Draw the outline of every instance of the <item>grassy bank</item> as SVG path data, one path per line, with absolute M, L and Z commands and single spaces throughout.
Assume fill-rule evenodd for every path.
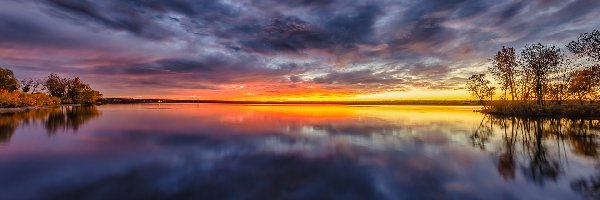
M 27 106 L 27 107 L 9 108 L 0 108 L 0 114 L 5 114 L 14 113 L 25 112 L 35 110 L 41 110 L 48 109 L 53 107 L 55 106 Z
M 531 103 L 498 101 L 495 101 L 484 107 L 480 112 L 495 115 L 523 117 L 553 118 L 570 118 L 593 119 L 600 119 L 600 104 L 581 104 L 574 102 L 570 102 L 563 104 L 559 104 L 539 105 Z

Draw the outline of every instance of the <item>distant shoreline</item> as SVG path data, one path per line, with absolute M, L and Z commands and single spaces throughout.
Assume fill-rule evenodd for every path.
M 319 104 L 323 105 L 327 104 L 334 105 L 454 105 L 475 106 L 479 106 L 478 101 L 464 100 L 407 100 L 385 101 L 238 101 L 216 100 L 182 100 L 160 99 L 138 99 L 116 98 L 106 98 L 101 100 L 103 104 L 125 104 L 148 103 L 209 103 L 232 104 L 265 104 L 282 105 Z

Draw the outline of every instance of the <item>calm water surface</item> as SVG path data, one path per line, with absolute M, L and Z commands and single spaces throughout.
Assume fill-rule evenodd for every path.
M 280 199 L 574 199 L 600 199 L 599 137 L 600 124 L 599 120 L 532 120 L 512 118 L 496 118 L 472 112 L 476 107 L 444 106 L 338 106 L 182 104 L 141 104 L 137 105 L 110 105 L 95 107 L 64 107 L 59 109 L 0 115 L 0 200 L 36 199 Z

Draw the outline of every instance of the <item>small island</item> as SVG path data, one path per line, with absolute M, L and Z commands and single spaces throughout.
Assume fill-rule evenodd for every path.
M 591 32 L 580 34 L 578 38 L 566 45 L 569 54 L 562 53 L 560 48 L 552 45 L 544 45 L 540 43 L 532 45 L 528 45 L 517 55 L 515 49 L 511 47 L 502 47 L 490 61 L 489 72 L 497 83 L 501 92 L 500 96 L 495 101 L 494 97 L 497 87 L 487 78 L 486 74 L 476 74 L 468 78 L 466 87 L 474 97 L 478 99 L 483 108 L 480 112 L 496 115 L 514 116 L 518 117 L 567 118 L 600 118 L 600 58 L 600 31 L 596 30 Z
M 12 70 L 0 67 L 0 113 L 8 113 L 26 110 L 45 108 L 65 104 L 94 105 L 100 102 L 102 95 L 99 91 L 92 89 L 90 85 L 81 81 L 80 77 L 70 78 L 63 78 L 53 73 L 49 75 L 46 79 L 36 79 L 30 78 L 19 81 L 15 76 Z

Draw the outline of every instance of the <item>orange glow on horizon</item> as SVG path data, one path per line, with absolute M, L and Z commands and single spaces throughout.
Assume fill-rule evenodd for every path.
M 105 97 L 125 98 L 148 99 L 198 100 L 215 100 L 238 101 L 275 101 L 279 102 L 292 101 L 382 101 L 405 100 L 473 100 L 467 91 L 461 90 L 430 90 L 417 88 L 404 91 L 399 91 L 372 93 L 359 93 L 361 92 L 348 89 L 338 89 L 334 90 L 305 84 L 296 88 L 284 88 L 272 89 L 267 86 L 260 85 L 256 86 L 247 84 L 245 85 L 240 85 L 224 86 L 228 89 L 218 90 L 180 90 L 170 91 L 175 95 L 149 95 L 145 96 L 137 95 L 132 96 L 126 95 L 121 95 L 107 96 Z

